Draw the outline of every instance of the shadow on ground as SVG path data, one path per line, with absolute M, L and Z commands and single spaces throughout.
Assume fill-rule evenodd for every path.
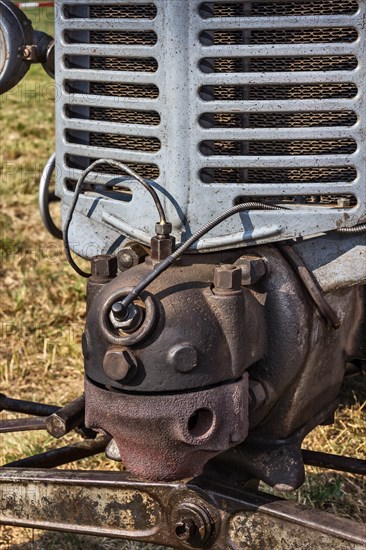
M 361 375 L 346 377 L 343 383 L 340 395 L 340 407 L 346 407 L 358 405 L 360 406 L 366 402 L 366 376 Z

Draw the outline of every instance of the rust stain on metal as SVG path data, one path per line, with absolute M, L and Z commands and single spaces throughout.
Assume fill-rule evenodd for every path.
M 87 425 L 99 429 L 104 429 L 115 438 L 122 459 L 127 469 L 142 478 L 147 477 L 154 480 L 181 479 L 200 474 L 206 461 L 220 452 L 245 438 L 248 424 L 247 407 L 248 380 L 246 375 L 240 381 L 214 388 L 177 395 L 154 395 L 150 396 L 124 395 L 122 400 L 118 393 L 113 393 L 95 386 L 86 379 L 85 384 L 87 394 L 90 401 L 87 408 L 86 421 Z M 225 416 L 231 420 L 230 429 L 224 423 Z M 193 417 L 195 423 L 190 424 Z M 102 415 L 103 423 L 99 422 Z
M 268 516 L 258 513 L 247 513 L 243 512 L 234 515 L 230 520 L 229 533 L 230 547 L 235 550 L 243 549 L 260 550 L 266 549 L 299 550 L 313 550 L 317 548 L 324 550 L 361 550 L 361 545 L 356 544 L 348 541 L 338 539 L 334 537 L 316 530 L 306 529 L 302 525 Z
M 142 532 L 154 532 L 160 518 L 160 506 L 153 498 L 144 491 L 116 488 L 104 488 L 76 486 L 31 483 L 14 486 L 14 483 L 4 483 L 2 487 L 0 498 L 0 521 L 6 520 L 11 523 L 20 520 L 45 525 L 49 524 L 61 528 L 66 524 L 74 524 L 95 530 L 116 529 L 120 532 L 133 533 L 137 535 Z

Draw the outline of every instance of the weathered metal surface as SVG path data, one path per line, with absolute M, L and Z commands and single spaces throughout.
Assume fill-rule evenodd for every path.
M 72 185 L 93 157 L 119 158 L 158 171 L 156 187 L 163 195 L 176 240 L 186 240 L 190 234 L 228 206 L 254 196 L 260 200 L 290 203 L 290 209 L 280 212 L 247 212 L 226 221 L 196 245 L 200 251 L 243 246 L 245 242 L 308 236 L 365 219 L 364 154 L 365 86 L 362 62 L 365 45 L 365 4 L 350 12 L 336 13 L 337 1 L 331 3 L 334 14 L 329 18 L 322 13 L 306 17 L 306 3 L 297 2 L 300 17 L 251 13 L 251 2 L 203 3 L 199 0 L 156 0 L 154 16 L 133 21 L 120 17 L 104 18 L 105 11 L 144 6 L 143 1 L 74 3 L 60 0 L 57 4 L 57 80 L 61 93 L 57 118 L 60 179 L 57 183 L 65 214 L 72 199 Z M 87 419 L 90 425 L 113 434 L 126 464 L 138 475 L 153 478 L 182 477 L 198 473 L 207 459 L 244 439 L 251 428 L 247 442 L 216 461 L 225 471 L 244 465 L 243 480 L 252 474 L 281 489 L 293 489 L 303 481 L 303 459 L 316 463 L 300 446 L 304 434 L 327 414 L 340 388 L 346 360 L 365 358 L 363 290 L 347 288 L 366 280 L 364 267 L 352 271 L 352 263 L 365 255 L 365 237 L 342 239 L 342 247 L 323 265 L 337 240 L 318 239 L 296 245 L 313 264 L 311 268 L 324 291 L 338 290 L 327 297 L 329 308 L 314 286 L 311 295 L 322 312 L 340 329 L 337 334 L 320 318 L 296 276 L 276 251 L 269 247 L 252 250 L 254 256 L 240 268 L 215 266 L 236 262 L 244 251 L 199 260 L 188 257 L 153 284 L 152 295 L 139 306 L 146 309 L 140 333 L 116 332 L 104 312 L 173 249 L 174 241 L 163 234 L 152 239 L 152 261 L 139 266 L 141 255 L 129 257 L 135 269 L 116 279 L 116 257 L 95 258 L 88 293 L 88 321 L 84 341 L 87 380 Z M 252 495 L 204 482 L 202 486 L 175 484 L 137 484 L 118 474 L 97 475 L 17 472 L 8 476 L 5 469 L 0 496 L 3 522 L 119 536 L 189 547 L 238 548 L 355 548 L 366 544 L 364 528 L 261 495 Z M 155 215 L 144 199 L 146 194 L 132 182 L 108 173 L 88 175 L 88 191 L 82 194 L 73 225 L 73 248 L 86 258 L 101 251 L 116 252 L 127 236 L 149 245 Z M 109 437 L 19 460 L 11 466 L 55 466 L 103 451 Z M 58 437 L 83 421 L 82 407 L 73 421 L 60 410 L 48 421 L 49 431 Z M 129 31 L 156 36 L 156 43 L 148 45 L 152 58 L 146 58 L 146 43 L 120 44 L 119 39 Z M 7 401 L 11 410 L 30 411 L 44 416 L 44 405 Z M 337 59 L 345 53 L 352 67 L 323 69 L 330 54 Z M 354 462 L 319 456 L 318 463 L 356 469 Z M 143 104 L 151 123 L 123 119 L 129 109 L 140 117 Z M 10 421 L 11 427 L 42 425 L 43 420 Z M 130 190 L 116 197 L 111 190 L 113 180 Z M 317 127 L 315 122 L 324 112 L 333 122 Z M 352 113 L 346 124 L 341 124 L 340 113 L 346 110 Z M 132 359 L 133 377 L 120 357 Z M 250 377 L 251 407 L 248 421 L 248 373 Z M 136 96 L 124 98 L 122 90 L 130 87 Z M 309 63 L 312 55 L 314 66 L 300 69 L 298 63 Z M 233 43 L 214 35 L 230 36 L 236 31 Z M 276 70 L 279 62 L 292 64 L 285 70 Z M 112 183 L 101 193 L 96 183 Z M 252 116 L 261 118 L 262 124 L 249 124 Z M 311 87 L 309 99 L 298 94 Z M 216 6 L 229 10 L 217 17 Z M 153 97 L 147 91 L 156 88 L 158 95 Z M 298 125 L 299 115 L 309 122 Z M 287 97 L 273 98 L 280 90 Z M 121 346 L 117 353 L 110 345 Z
M 2 470 L 0 474 L 1 480 L 0 496 L 1 520 L 11 524 L 20 524 L 26 526 L 41 526 L 45 529 L 49 528 L 82 532 L 98 535 L 112 535 L 139 539 L 143 536 L 152 536 L 157 530 L 156 524 L 159 522 L 162 511 L 158 500 L 139 487 L 118 482 L 119 476 L 96 474 L 94 482 L 90 482 L 87 474 L 50 472 L 45 475 L 41 472 L 13 471 L 12 479 L 4 480 L 7 470 Z
M 318 452 L 306 449 L 302 451 L 303 460 L 305 464 L 345 472 L 353 473 L 361 475 L 366 475 L 366 460 L 358 459 L 346 456 L 335 455 L 327 453 Z
M 205 467 L 205 473 L 214 477 L 221 477 L 234 485 L 242 483 L 250 479 L 259 479 L 281 491 L 292 491 L 297 489 L 304 483 L 305 477 L 304 464 L 301 449 L 301 444 L 306 435 L 326 418 L 333 413 L 338 403 L 333 403 L 311 419 L 289 437 L 281 439 L 273 439 L 269 433 L 262 437 L 258 436 L 255 430 L 251 432 L 244 442 L 209 461 Z
M 144 479 L 181 479 L 200 474 L 206 461 L 210 458 L 244 440 L 248 429 L 248 379 L 245 375 L 240 381 L 212 388 L 178 394 L 167 394 L 157 395 L 122 394 L 97 387 L 86 378 L 85 387 L 87 399 L 86 416 L 85 421 L 87 426 L 96 430 L 103 430 L 110 434 L 115 440 L 123 462 L 128 470 Z
M 59 1 L 56 22 L 56 82 L 60 94 L 57 112 L 57 163 L 60 168 L 58 188 L 66 213 L 72 199 L 72 186 L 91 159 L 107 158 L 135 164 L 141 175 L 156 182 L 156 187 L 162 196 L 177 241 L 184 240 L 201 226 L 237 201 L 248 198 L 289 204 L 290 210 L 284 213 L 254 211 L 229 219 L 198 244 L 201 251 L 240 246 L 252 239 L 266 240 L 318 234 L 345 225 L 360 223 L 365 218 L 365 87 L 364 68 L 365 36 L 364 27 L 365 3 L 349 1 L 349 10 L 338 12 L 338 0 L 332 2 L 328 11 L 322 10 L 322 3 L 311 12 L 303 2 L 293 17 L 291 4 L 285 4 L 276 15 L 276 5 L 270 14 L 250 2 L 205 3 L 200 0 L 159 0 L 154 3 L 155 15 L 147 15 L 141 10 L 138 21 L 118 16 L 118 10 L 126 2 L 96 7 L 86 2 L 79 5 Z M 93 250 L 83 243 L 95 243 L 96 254 L 123 246 L 120 234 L 148 245 L 156 219 L 155 211 L 146 200 L 147 192 L 126 178 L 127 198 L 96 191 L 82 194 L 69 239 L 79 254 L 91 257 Z M 102 172 L 89 177 L 90 183 L 121 181 L 120 174 Z M 135 31 L 139 33 L 140 39 L 121 42 L 116 36 L 127 36 Z M 114 17 L 104 18 L 112 9 L 116 10 Z M 335 61 L 340 58 L 349 60 L 345 65 Z M 61 39 L 66 31 L 70 42 Z
M 172 392 L 197 389 L 222 383 L 239 378 L 248 367 L 263 356 L 264 332 L 263 305 L 246 289 L 240 290 L 240 276 L 239 281 L 239 291 L 231 295 L 220 295 L 211 289 L 217 264 L 230 263 L 231 254 L 217 254 L 198 258 L 192 256 L 182 259 L 178 265 L 172 267 L 158 278 L 142 296 L 141 306 L 145 306 L 145 320 L 135 332 L 124 333 L 115 329 L 110 322 L 110 312 L 114 303 L 120 300 L 153 269 L 152 261 L 146 261 L 117 276 L 100 290 L 88 312 L 84 339 L 88 342 L 85 360 L 85 370 L 88 377 L 99 384 L 131 392 Z M 135 377 L 127 383 L 108 377 L 103 368 L 104 356 L 111 346 L 121 346 L 121 350 L 130 347 L 139 364 Z M 197 354 L 196 366 L 187 372 L 179 372 L 172 358 L 176 345 L 187 344 L 195 349 Z M 233 255 L 234 260 L 239 256 L 240 252 Z
M 59 438 L 65 435 L 75 428 L 83 425 L 85 412 L 85 397 L 82 395 L 49 416 L 46 420 L 46 429 L 54 438 Z
M 319 511 L 307 509 L 289 501 L 285 501 L 264 493 L 230 488 L 222 484 L 202 479 L 191 482 L 187 485 L 183 483 L 144 483 L 132 480 L 127 473 L 25 470 L 1 469 L 0 474 L 0 523 L 82 533 L 144 541 L 185 549 L 194 547 L 221 550 L 248 548 L 252 550 L 271 550 L 278 548 L 309 550 L 362 550 L 366 543 L 366 527 Z
M 110 308 L 153 269 L 150 259 L 119 275 L 100 290 L 88 312 L 85 335 L 88 344 L 85 355 L 86 385 L 86 410 L 88 426 L 105 431 L 113 436 L 129 471 L 149 479 L 173 479 L 197 474 L 205 461 L 213 455 L 201 454 L 200 465 L 187 459 L 190 453 L 182 444 L 173 426 L 179 426 L 201 408 L 207 408 L 227 429 L 227 448 L 231 447 L 228 426 L 238 425 L 232 416 L 234 411 L 229 382 L 239 379 L 248 370 L 251 388 L 250 431 L 248 441 L 240 447 L 248 472 L 275 487 L 295 489 L 303 482 L 304 470 L 300 448 L 302 440 L 337 398 L 345 370 L 345 358 L 360 357 L 358 350 L 363 337 L 360 331 L 364 316 L 362 287 L 347 289 L 326 296 L 333 325 L 341 325 L 337 333 L 318 308 L 319 297 L 324 301 L 315 281 L 310 280 L 316 289 L 315 302 L 290 264 L 274 246 L 262 246 L 248 250 L 249 255 L 261 265 L 260 278 L 254 277 L 248 286 L 242 287 L 242 272 L 237 265 L 244 258 L 241 250 L 203 256 L 191 255 L 183 258 L 153 282 L 145 293 L 151 301 L 155 323 L 144 329 L 147 316 L 135 332 L 122 333 L 110 323 Z M 221 430 L 210 441 L 210 451 L 225 451 Z M 133 375 L 125 377 L 126 368 L 116 360 L 131 353 Z M 215 396 L 210 407 L 199 405 L 208 387 L 211 395 L 221 396 L 220 403 Z M 160 446 L 165 447 L 164 466 L 157 461 Z M 245 406 L 250 396 L 244 397 L 242 387 L 239 391 L 241 401 Z M 246 430 L 244 426 L 238 433 L 245 438 Z M 110 387 L 121 391 L 108 394 Z M 179 459 L 178 447 L 183 454 Z M 236 439 L 236 445 L 244 440 Z
M 334 328 L 338 329 L 340 325 L 340 320 L 337 314 L 328 303 L 324 297 L 322 292 L 319 288 L 313 275 L 308 269 L 301 258 L 293 248 L 287 244 L 279 243 L 277 246 L 281 252 L 287 259 L 297 273 L 305 288 L 311 297 L 321 314 L 331 323 Z
M 312 272 L 318 283 L 324 292 L 330 292 L 360 284 L 366 284 L 366 234 L 354 235 L 345 235 L 333 232 L 329 234 L 295 243 L 294 248 L 300 254 L 308 268 Z
M 231 547 L 236 550 L 242 549 L 261 550 L 285 549 L 312 550 L 318 549 L 329 550 L 349 550 L 353 548 L 358 550 L 362 550 L 363 544 L 355 544 L 341 538 L 337 539 L 332 533 L 323 532 L 319 532 L 318 525 L 319 520 L 324 518 L 316 517 L 316 523 L 312 523 L 312 517 L 300 519 L 310 520 L 306 526 L 301 520 L 298 524 L 287 517 L 281 521 L 274 517 L 263 514 L 256 514 L 245 512 L 241 512 L 233 516 L 230 521 L 229 528 L 229 537 L 231 541 Z M 278 507 L 275 512 L 285 515 L 285 509 L 282 510 Z
M 6 465 L 7 467 L 18 468 L 55 468 L 61 465 L 67 464 L 72 462 L 98 454 L 104 451 L 110 439 L 107 435 L 94 440 L 88 440 L 68 445 L 64 447 L 58 448 L 25 458 L 17 460 Z
M 10 412 L 15 412 L 37 416 L 49 416 L 61 408 L 58 406 L 35 402 L 11 398 L 4 394 L 0 394 L 0 411 L 4 410 Z
M 366 526 L 316 510 L 298 505 L 293 502 L 277 498 L 263 492 L 240 489 L 236 486 L 225 485 L 219 481 L 206 480 L 204 478 L 197 483 L 198 488 L 193 480 L 193 487 L 198 490 L 200 495 L 226 514 L 221 519 L 226 540 L 226 547 L 220 536 L 216 548 L 222 550 L 229 548 L 236 550 L 242 548 L 249 548 L 253 550 L 272 550 L 276 548 L 295 550 L 323 548 L 323 543 L 327 550 L 335 549 L 340 550 L 361 550 L 366 543 Z
M 362 329 L 365 318 L 365 287 L 361 286 L 341 290 L 336 293 L 329 293 L 325 296 L 329 304 L 335 311 L 341 322 L 340 328 L 336 331 L 321 317 L 292 269 L 273 247 L 262 246 L 258 249 L 266 261 L 267 274 L 252 290 L 259 300 L 263 302 L 267 336 L 265 358 L 249 368 L 250 379 L 259 381 L 264 387 L 267 397 L 264 403 L 250 413 L 250 431 L 263 440 L 280 440 L 290 437 L 324 409 L 337 399 L 344 375 L 347 357 L 362 357 L 364 353 L 365 334 Z
M 45 422 L 45 418 L 19 418 L 17 419 L 10 419 L 0 420 L 0 433 L 6 433 L 22 431 L 35 430 L 46 430 Z

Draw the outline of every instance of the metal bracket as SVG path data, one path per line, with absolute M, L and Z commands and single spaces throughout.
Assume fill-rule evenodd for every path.
M 264 493 L 224 485 L 209 479 L 198 479 L 188 483 L 146 483 L 131 479 L 127 473 L 105 472 L 16 469 L 0 469 L 0 523 L 21 526 L 122 538 L 172 546 L 179 549 L 190 548 L 208 548 L 223 550 L 246 548 L 257 549 L 272 549 L 276 548 L 301 549 L 343 550 L 347 549 L 360 550 L 366 545 L 366 527 L 316 510 L 309 509 Z
M 37 62 L 37 56 L 38 58 L 37 49 L 37 45 L 24 45 L 24 46 L 20 48 L 22 55 L 23 59 L 30 62 Z

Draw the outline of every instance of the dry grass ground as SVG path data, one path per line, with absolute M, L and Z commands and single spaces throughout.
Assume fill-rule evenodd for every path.
M 38 400 L 50 403 L 63 404 L 81 393 L 83 382 L 80 343 L 85 311 L 85 286 L 64 260 L 62 246 L 51 238 L 43 228 L 37 210 L 37 187 L 41 168 L 54 149 L 54 96 L 52 83 L 40 67 L 35 66 L 17 88 L 1 98 L 0 187 L 1 199 L 0 226 L 1 279 L 0 390 L 15 397 Z M 346 384 L 334 426 L 320 427 L 307 437 L 305 443 L 308 448 L 364 458 L 366 453 L 366 423 L 365 419 L 366 393 L 364 379 L 356 378 Z M 308 467 L 306 482 L 303 488 L 291 496 L 298 501 L 360 521 L 366 521 L 365 495 L 366 483 L 361 477 L 353 475 L 345 476 Z M 0 549 L 22 550 L 35 549 L 135 549 L 143 547 L 133 543 L 66 534 L 44 533 L 34 530 L 5 527 L 0 530 Z M 52 447 L 55 443 L 41 431 L 27 434 L 3 435 L 0 441 L 0 459 L 2 463 Z M 115 464 L 98 457 L 83 461 L 72 467 L 115 469 Z M 52 32 L 52 10 L 44 10 L 38 26 Z M 40 19 L 39 11 L 29 10 L 32 19 Z

